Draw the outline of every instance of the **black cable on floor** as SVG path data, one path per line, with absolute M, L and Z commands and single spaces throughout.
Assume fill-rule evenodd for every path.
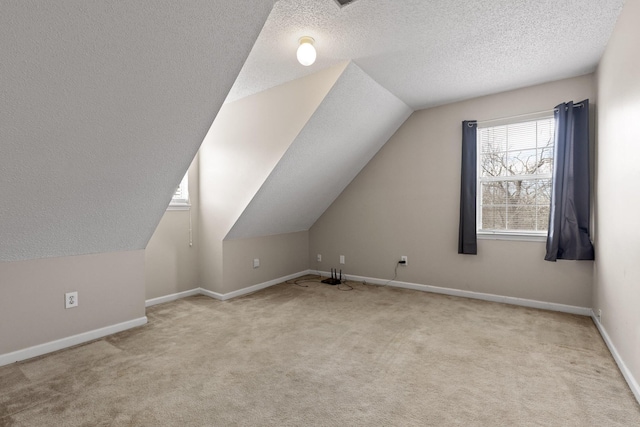
M 347 281 L 345 281 L 340 284 L 337 285 L 337 289 L 340 291 L 350 291 L 354 289 L 354 287 L 348 284 Z M 348 287 L 348 289 L 344 289 L 340 287 L 340 286 L 344 285 Z
M 310 286 L 306 285 L 299 284 L 301 283 L 321 283 L 322 276 L 318 275 L 317 278 L 311 277 L 305 277 L 286 281 L 285 283 L 289 284 L 293 284 L 300 287 L 304 287 L 305 288 Z

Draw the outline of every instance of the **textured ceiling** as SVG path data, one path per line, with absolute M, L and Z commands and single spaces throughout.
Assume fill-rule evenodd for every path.
M 0 0 L 0 229 L 0 261 L 140 249 L 144 248 L 163 214 L 173 192 L 190 163 L 239 72 L 272 7 L 272 1 L 234 0 L 193 0 L 186 2 L 171 0 L 114 0 L 84 1 Z
M 305 125 L 227 235 L 228 239 L 245 238 L 308 230 L 351 181 L 411 114 L 410 108 L 373 80 L 356 65 L 350 63 Z
M 602 54 L 623 4 L 623 0 L 544 0 L 532 1 L 494 0 L 359 0 L 341 9 L 333 0 L 278 0 L 228 98 L 232 101 L 317 71 L 345 60 L 352 60 L 371 77 L 415 110 L 483 95 L 589 73 L 594 70 Z M 319 60 L 309 68 L 296 63 L 295 54 L 298 38 L 304 35 L 312 36 L 316 41 Z

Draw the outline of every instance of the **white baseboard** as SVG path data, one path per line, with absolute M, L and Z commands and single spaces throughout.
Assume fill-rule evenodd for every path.
M 24 349 L 1 355 L 0 356 L 0 366 L 2 366 L 39 356 L 90 341 L 101 338 L 105 336 L 143 325 L 147 323 L 147 316 L 109 326 L 82 333 Z
M 208 290 L 203 288 L 199 288 L 200 294 L 204 295 L 217 300 L 223 301 L 229 298 L 225 298 L 225 294 L 222 294 Z
M 589 316 L 593 314 L 592 309 L 553 303 L 454 289 L 405 282 L 395 281 L 352 275 L 344 275 L 345 279 L 356 281 L 365 281 L 369 283 L 442 294 L 524 306 Z M 31 358 L 96 339 L 147 323 L 146 316 L 133 320 L 91 331 L 6 354 L 0 356 L 0 366 Z M 318 273 L 329 277 L 330 273 L 313 270 L 305 270 L 238 290 L 223 294 L 202 288 L 198 288 L 148 300 L 145 302 L 146 307 L 172 301 L 189 296 L 201 294 L 222 301 L 251 293 L 304 275 Z M 638 389 L 637 382 L 630 376 L 631 380 L 635 385 L 634 394 L 638 395 Z M 622 371 L 626 378 L 630 374 L 628 370 Z M 612 350 L 613 349 L 607 336 L 605 340 Z M 607 333 L 599 326 L 604 338 Z M 620 359 L 614 353 L 617 362 Z
M 190 290 L 172 294 L 147 300 L 145 302 L 145 307 L 149 307 L 155 305 L 164 303 L 191 296 L 200 294 L 201 292 L 200 288 L 195 288 Z
M 112 334 L 145 324 L 147 323 L 147 316 L 140 318 L 75 335 L 35 346 L 5 354 L 0 354 L 0 366 L 2 366 L 16 362 L 39 356 L 103 337 Z M 145 301 L 145 306 L 148 307 L 159 304 L 172 301 L 194 295 L 202 294 L 216 299 L 221 301 L 225 301 L 235 297 L 248 294 L 309 273 L 310 269 L 299 272 L 231 292 L 223 294 L 215 292 L 202 288 L 197 288 L 186 291 L 151 299 Z
M 238 290 L 223 294 L 215 292 L 202 288 L 200 288 L 200 293 L 207 296 L 214 298 L 221 301 L 225 301 L 236 297 L 244 295 L 287 281 L 313 272 L 311 269 L 302 271 L 254 285 Z
M 369 283 L 388 286 L 441 294 L 502 303 L 568 313 L 586 316 L 590 316 L 592 312 L 590 308 L 533 300 L 513 297 L 448 288 L 398 281 L 392 281 L 381 279 L 352 275 L 343 275 L 347 280 L 360 281 L 365 281 Z M 317 272 L 323 275 L 330 276 L 330 272 L 323 272 L 321 271 Z
M 152 299 L 146 301 L 146 307 L 172 301 L 194 295 L 204 295 L 221 301 L 225 301 L 233 298 L 251 293 L 304 275 L 313 273 L 315 271 L 309 270 L 306 270 L 295 273 L 274 279 L 224 294 L 212 291 L 201 287 L 186 291 Z
M 619 368 L 639 404 L 640 402 L 640 385 L 626 365 L 620 355 L 610 338 L 604 327 L 598 319 L 594 312 L 592 310 L 591 317 Z

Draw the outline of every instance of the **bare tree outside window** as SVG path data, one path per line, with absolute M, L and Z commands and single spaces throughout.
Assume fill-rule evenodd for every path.
M 479 180 L 478 185 L 479 231 L 512 231 L 545 232 L 548 226 L 551 192 L 551 180 L 552 176 L 555 122 L 553 116 L 536 120 L 478 129 L 478 144 L 479 162 L 478 166 Z

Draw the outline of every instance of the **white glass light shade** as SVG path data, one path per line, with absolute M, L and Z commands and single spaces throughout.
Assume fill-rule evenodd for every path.
M 313 45 L 314 39 L 310 37 L 303 37 L 299 39 L 300 44 L 297 50 L 297 58 L 300 63 L 304 66 L 310 66 L 315 62 L 316 58 L 316 51 Z

